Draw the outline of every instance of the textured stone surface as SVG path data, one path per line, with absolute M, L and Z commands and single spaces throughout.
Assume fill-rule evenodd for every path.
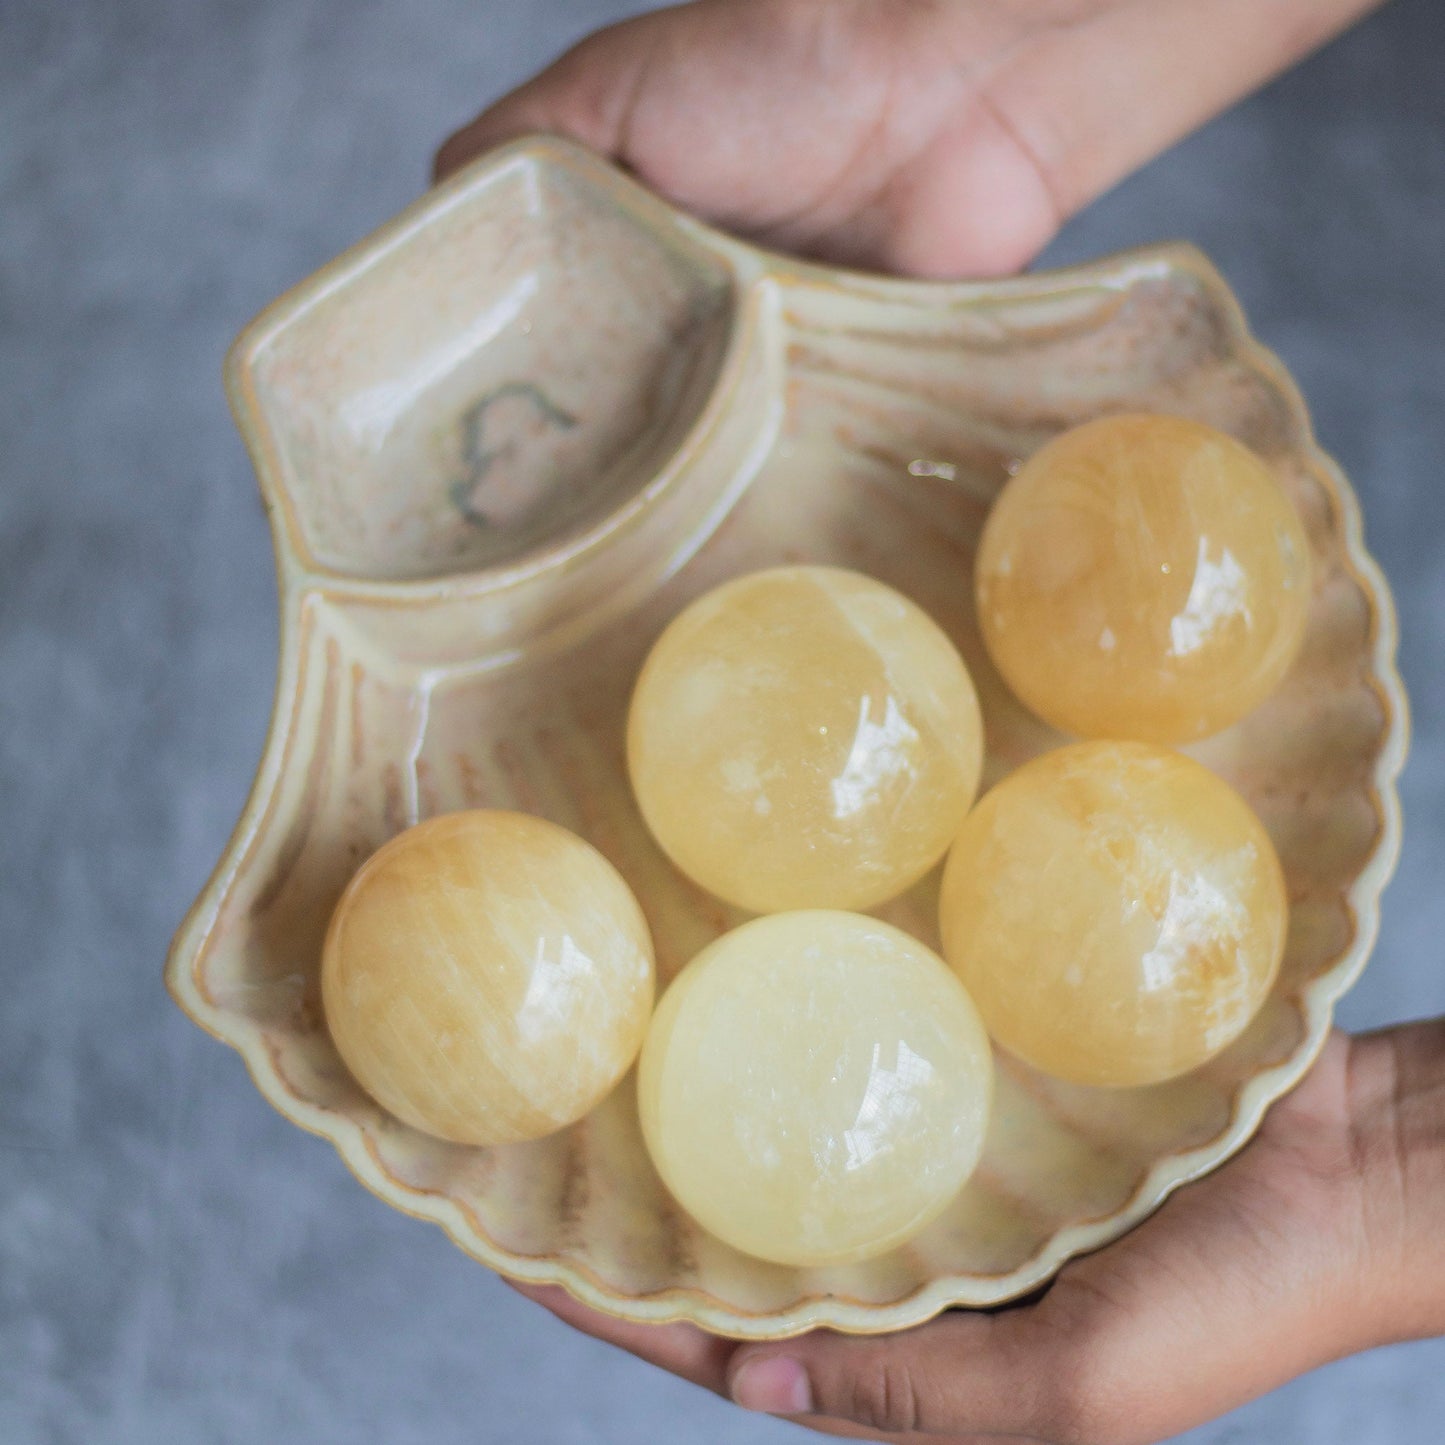
M 975 1000 L 995 1041 L 1046 1073 L 1088 1085 L 1152 1085 L 1195 1068 L 1237 1038 L 1266 998 L 1284 952 L 1287 913 L 1284 878 L 1270 838 L 1243 800 L 1208 769 L 1174 751 L 1134 743 L 1090 742 L 1044 753 L 991 789 L 967 818 L 944 869 L 940 906 L 944 953 Z
M 428 150 L 454 122 L 592 26 L 635 7 L 575 0 L 502 7 L 433 0 L 361 10 L 328 0 L 200 7 L 175 0 L 10 0 L 0 50 L 0 457 L 0 789 L 11 821 L 0 844 L 0 1439 L 22 1445 L 254 1442 L 623 1442 L 676 1436 L 740 1445 L 801 1439 L 790 1426 L 751 1418 L 557 1325 L 424 1229 L 364 1194 L 330 1150 L 275 1115 L 251 1086 L 239 1058 L 205 1038 L 164 999 L 158 976 L 167 938 L 227 839 L 260 750 L 273 684 L 275 615 L 269 541 L 248 464 L 226 414 L 218 379 L 221 350 L 255 309 L 407 202 L 421 184 Z M 1214 256 L 1310 398 L 1322 439 L 1350 473 L 1403 615 L 1402 664 L 1416 704 L 1416 744 L 1403 786 L 1408 838 L 1376 957 L 1342 1012 L 1358 1028 L 1445 1009 L 1438 940 L 1445 929 L 1445 667 L 1445 513 L 1436 488 L 1444 443 L 1445 307 L 1438 239 L 1445 227 L 1445 92 L 1436 84 L 1445 23 L 1434 0 L 1398 0 L 1360 30 L 1142 173 L 1069 228 L 1050 258 L 1073 261 L 1124 244 L 1183 234 Z M 1445 1344 L 1393 1348 L 1332 1366 L 1187 1437 L 1191 1445 L 1385 1445 L 1434 1439 L 1445 1403 Z
M 322 964 L 323 999 L 328 1031 L 355 1078 L 392 1113 L 428 1133 L 461 1143 L 492 1144 L 542 1137 L 581 1118 L 613 1088 L 635 1059 L 651 1014 L 654 992 L 652 945 L 641 907 L 612 865 L 585 841 L 542 818 L 496 810 L 471 810 L 434 817 L 391 840 L 357 872 L 339 902 L 326 938 Z
M 975 1008 L 938 956 L 904 932 L 875 919 L 845 912 L 808 910 L 755 919 L 709 945 L 674 981 L 658 1006 L 638 1068 L 638 1105 L 647 1146 L 668 1188 L 701 1224 L 742 1251 L 786 1264 L 823 1265 L 869 1258 L 912 1237 L 950 1202 L 979 1160 L 988 1123 L 993 1076 L 990 1046 Z
M 910 600 L 868 577 L 836 568 L 778 568 L 741 577 L 696 600 L 670 624 L 647 657 L 633 697 L 628 724 L 629 773 L 643 816 L 663 849 L 692 879 L 729 902 L 757 913 L 812 908 L 864 909 L 885 902 L 916 882 L 944 854 L 977 791 L 983 753 L 982 721 L 972 680 L 948 637 Z
M 1274 690 L 1300 650 L 1310 604 L 1309 542 L 1298 513 L 1264 461 L 1229 436 L 1173 416 L 1130 415 L 1101 418 L 1061 435 L 1028 459 L 1000 496 L 981 538 L 976 583 L 980 626 L 994 662 L 1022 701 L 1055 727 L 1081 736 L 1179 744 L 1216 732 L 1242 718 Z

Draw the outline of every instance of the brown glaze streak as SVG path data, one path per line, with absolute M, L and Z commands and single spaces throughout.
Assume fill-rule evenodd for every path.
M 491 805 L 491 796 L 483 784 L 480 771 L 475 762 L 465 753 L 459 751 L 453 755 L 463 802 L 469 808 L 483 808 Z
M 694 1242 L 699 1229 L 672 1199 L 660 1183 L 657 1213 L 665 1273 L 676 1279 L 694 1281 L 699 1277 L 699 1267 Z
M 488 1193 L 497 1169 L 495 1149 L 487 1148 L 458 1150 L 461 1160 L 442 1172 L 452 1195 L 463 1203 L 468 1196 L 482 1198 Z
M 365 764 L 366 752 L 366 730 L 364 724 L 364 710 L 362 704 L 362 692 L 366 677 L 365 668 L 359 660 L 353 660 L 350 669 L 351 692 L 350 698 L 351 766 L 353 772 L 359 773 Z
M 573 1254 L 585 1240 L 587 1225 L 587 1214 L 592 1195 L 589 1173 L 588 1121 L 584 1119 L 570 1127 L 567 1133 L 567 1154 L 556 1209 L 559 1231 L 555 1248 L 560 1253 Z

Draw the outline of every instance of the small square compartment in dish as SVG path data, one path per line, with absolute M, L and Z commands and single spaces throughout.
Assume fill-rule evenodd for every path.
M 519 151 L 463 193 L 457 192 L 278 303 L 239 340 L 228 372 L 238 414 L 253 443 L 266 447 L 291 546 L 304 565 L 340 576 L 381 582 L 433 578 L 509 563 L 585 530 L 615 510 L 640 478 L 658 474 L 697 424 L 717 387 L 734 329 L 735 285 L 726 257 L 693 243 L 682 228 L 650 225 L 587 170 Z

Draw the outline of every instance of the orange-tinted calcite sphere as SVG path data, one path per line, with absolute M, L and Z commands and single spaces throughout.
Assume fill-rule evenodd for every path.
M 1204 1062 L 1239 1036 L 1270 992 L 1282 957 L 1288 913 L 1282 870 L 1269 836 L 1243 798 L 1205 767 L 1181 754 L 1139 743 L 1089 742 L 1058 749 L 1024 765 L 987 792 L 965 822 L 945 865 L 940 904 L 944 954 L 967 988 L 996 1043 L 1039 1069 L 1074 1082 L 1097 1085 L 1144 1085 L 1177 1076 Z
M 717 896 L 755 913 L 812 908 L 861 909 L 880 903 L 910 886 L 941 858 L 975 795 L 982 761 L 982 727 L 976 695 L 966 667 L 946 635 L 912 601 L 872 578 L 841 569 L 799 566 L 754 573 L 726 583 L 693 602 L 664 631 L 645 661 L 631 702 L 627 739 L 630 777 L 643 817 L 658 843 L 682 871 Z
M 1211 734 L 1241 719 L 1277 686 L 1299 650 L 1311 597 L 1309 546 L 1298 513 L 1263 460 L 1234 439 L 1200 423 L 1169 416 L 1133 414 L 1098 419 L 1061 434 L 1028 459 L 1000 493 L 982 533 L 975 574 L 978 618 L 990 655 L 1014 693 L 1043 720 L 1073 735 L 1178 743 Z
M 322 964 L 323 1004 L 335 1046 L 360 1085 L 394 1115 L 421 1130 L 457 1142 L 486 1145 L 540 1137 L 579 1119 L 604 1097 L 630 1066 L 643 1041 L 654 997 L 653 950 L 645 919 L 631 891 L 612 865 L 587 842 L 548 820 L 505 811 L 469 811 L 435 817 L 395 837 L 365 863 L 340 898 L 325 941 Z

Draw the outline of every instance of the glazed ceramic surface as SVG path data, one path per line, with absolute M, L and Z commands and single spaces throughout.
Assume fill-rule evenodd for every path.
M 1119 1236 L 1177 1187 L 1236 1151 L 1321 1047 L 1335 1001 L 1364 966 L 1400 837 L 1395 785 L 1407 738 L 1392 609 L 1345 480 L 1315 445 L 1301 399 L 1279 363 L 1251 340 L 1226 285 L 1189 247 L 1152 248 L 1069 271 L 985 284 L 925 284 L 866 277 L 763 254 L 679 215 L 594 158 L 559 141 L 529 139 L 486 156 L 263 313 L 232 349 L 227 384 L 272 516 L 281 589 L 282 652 L 274 722 L 252 795 L 219 866 L 175 938 L 167 981 L 186 1013 L 242 1053 L 261 1091 L 283 1114 L 332 1141 L 362 1182 L 396 1207 L 440 1224 L 467 1253 L 516 1278 L 559 1283 L 591 1305 L 637 1321 L 685 1319 L 736 1337 L 780 1337 L 822 1324 L 853 1332 L 902 1328 L 952 1305 L 990 1305 L 1037 1287 L 1070 1256 Z M 461 807 L 512 808 L 552 818 L 596 844 L 639 895 L 656 940 L 659 986 L 742 915 L 718 904 L 667 863 L 640 820 L 625 777 L 627 695 L 646 649 L 687 602 L 731 575 L 787 562 L 860 569 L 910 596 L 951 635 L 977 681 L 986 730 L 985 786 L 1060 739 L 1014 701 L 988 663 L 973 620 L 971 561 L 988 504 L 1018 462 L 1064 428 L 1105 412 L 1143 409 L 1195 417 L 1239 437 L 1265 458 L 1300 510 L 1313 557 L 1313 597 L 1303 650 L 1281 688 L 1237 726 L 1189 749 L 1253 803 L 1280 852 L 1293 911 L 1284 965 L 1263 1011 L 1236 1044 L 1199 1071 L 1147 1090 L 1096 1090 L 1047 1080 L 1002 1056 L 983 1162 L 957 1199 L 912 1243 L 863 1264 L 799 1270 L 749 1259 L 700 1230 L 672 1204 L 644 1153 L 632 1074 L 585 1120 L 544 1140 L 482 1149 L 444 1143 L 393 1119 L 357 1088 L 329 1038 L 318 991 L 321 947 L 332 905 L 365 857 L 414 820 Z M 936 948 L 937 871 L 878 914 Z

